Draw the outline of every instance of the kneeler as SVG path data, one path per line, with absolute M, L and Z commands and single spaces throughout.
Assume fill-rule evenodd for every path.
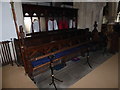
M 54 70 L 59 70 L 65 67 L 66 65 L 64 63 L 60 63 L 62 64 L 59 64 L 53 67 Z
M 53 61 L 56 59 L 58 59 L 65 56 L 75 52 L 76 51 L 81 50 L 79 49 L 87 48 L 92 46 L 92 43 L 88 43 L 90 44 L 84 44 L 86 45 L 79 46 L 72 48 L 69 49 L 55 54 L 54 53 L 55 57 L 54 59 L 53 57 Z M 44 57 L 44 58 L 34 61 L 32 61 L 32 66 L 33 68 L 46 63 L 51 61 L 50 60 L 48 57 Z

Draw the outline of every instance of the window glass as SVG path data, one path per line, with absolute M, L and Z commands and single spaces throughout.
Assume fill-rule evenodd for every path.
M 32 33 L 32 26 L 34 31 L 35 32 L 40 32 L 39 26 L 39 22 L 38 17 L 32 17 L 32 21 L 31 30 Z

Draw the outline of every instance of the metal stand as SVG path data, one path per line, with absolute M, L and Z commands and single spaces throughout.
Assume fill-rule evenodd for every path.
M 14 41 L 15 40 L 11 38 L 11 41 L 13 53 L 16 65 L 19 67 L 19 65 L 17 61 L 17 59 L 15 53 Z
M 107 47 L 104 47 L 103 51 L 103 55 L 107 54 L 105 55 L 109 56 L 108 55 Z
M 89 48 L 87 48 L 87 59 L 86 63 L 88 64 L 91 69 L 92 67 L 89 62 Z
M 52 82 L 48 85 L 52 85 L 53 83 L 55 90 L 57 90 L 56 83 L 55 85 L 55 80 L 59 81 L 60 82 L 64 82 L 60 80 L 56 78 L 55 78 L 53 70 L 53 63 L 52 59 L 56 57 L 53 55 L 52 55 L 48 57 L 50 60 L 50 66 L 51 74 Z

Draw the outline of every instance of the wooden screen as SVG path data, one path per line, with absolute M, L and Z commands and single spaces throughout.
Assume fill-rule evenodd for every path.
M 22 5 L 23 9 L 24 21 L 26 29 L 26 32 L 29 33 L 41 32 L 46 31 L 52 31 L 56 30 L 69 29 L 77 28 L 77 15 L 78 9 L 70 8 L 62 8 L 58 7 L 46 6 L 34 5 L 24 4 Z M 51 26 L 48 24 L 52 24 L 52 23 L 53 21 L 53 26 L 52 27 L 48 27 Z M 48 22 L 51 20 L 52 22 Z

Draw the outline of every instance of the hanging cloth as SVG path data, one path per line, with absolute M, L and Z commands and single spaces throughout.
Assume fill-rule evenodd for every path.
M 63 29 L 68 29 L 68 24 L 66 20 L 63 20 Z
M 49 19 L 48 22 L 48 31 L 57 30 L 58 30 L 58 28 L 57 21 L 55 20 Z
M 70 28 L 74 27 L 72 26 L 73 24 L 73 20 L 71 20 L 73 19 L 69 20 L 69 28 Z
M 52 31 L 53 29 L 53 22 L 50 18 L 48 21 L 48 31 Z
M 76 26 L 76 22 L 77 21 L 73 20 L 73 28 L 77 27 Z
M 59 27 L 60 30 L 63 29 L 63 24 L 62 26 L 63 22 L 61 19 L 59 22 L 58 28 Z
M 66 20 L 60 20 L 59 23 L 58 27 L 60 28 L 58 29 L 68 29 L 68 24 Z
M 58 30 L 58 25 L 56 20 L 54 20 L 53 24 L 54 22 L 54 30 Z
M 39 32 L 39 24 L 38 20 L 35 20 L 33 23 L 33 28 L 34 32 Z

